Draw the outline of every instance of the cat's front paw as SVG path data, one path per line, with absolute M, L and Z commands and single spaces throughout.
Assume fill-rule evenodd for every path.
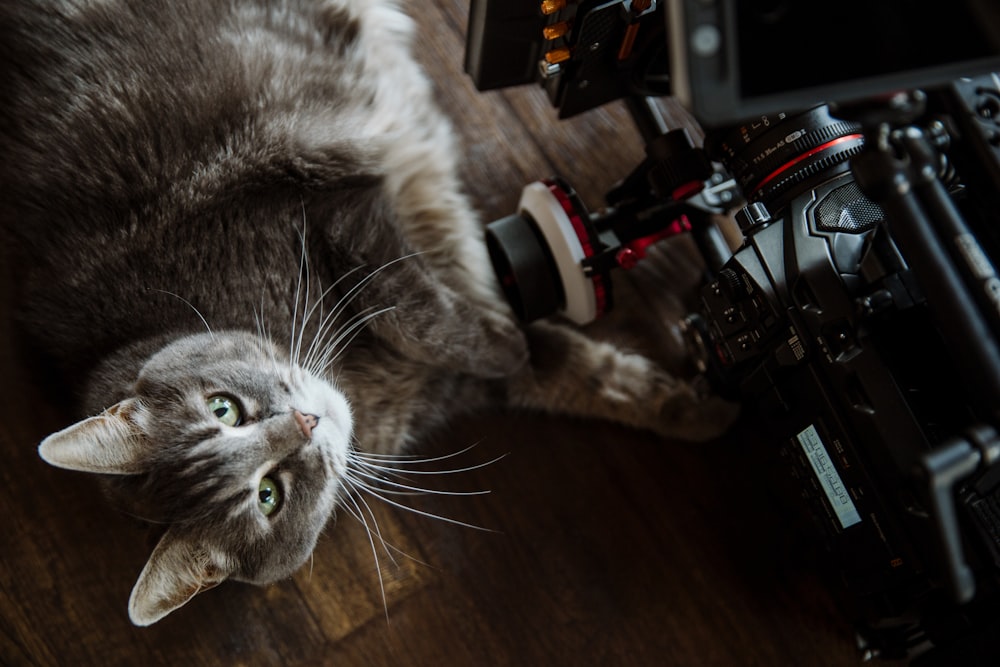
M 507 377 L 517 372 L 528 362 L 529 355 L 527 342 L 523 329 L 511 318 L 497 312 L 482 310 L 474 325 L 480 330 L 473 338 L 477 343 L 474 350 L 470 348 L 465 371 L 478 377 L 489 378 Z
M 669 438 L 700 442 L 715 439 L 725 434 L 733 425 L 740 415 L 740 405 L 713 394 L 704 394 L 696 387 L 685 383 L 674 390 L 662 404 L 658 416 L 658 423 L 654 430 L 661 435 Z

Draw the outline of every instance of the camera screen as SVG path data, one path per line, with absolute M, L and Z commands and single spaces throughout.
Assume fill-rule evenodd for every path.
M 740 0 L 736 5 L 739 86 L 742 96 L 750 98 L 796 89 L 802 89 L 962 63 L 1000 54 L 1000 45 L 996 41 L 1000 32 L 1000 11 L 995 0 L 844 0 L 826 3 L 806 2 L 800 0 Z
M 801 110 L 820 103 L 852 101 L 900 90 L 941 85 L 958 78 L 1000 70 L 1000 0 L 838 0 L 831 2 L 800 0 L 676 0 L 668 5 L 668 29 L 671 35 L 671 89 L 704 125 L 730 125 L 761 114 Z

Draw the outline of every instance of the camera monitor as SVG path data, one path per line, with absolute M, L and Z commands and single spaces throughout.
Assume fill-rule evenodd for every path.
M 813 2 L 802 0 L 665 0 L 670 58 L 671 90 L 705 126 L 730 124 L 762 114 L 803 109 L 818 103 L 856 100 L 903 89 L 931 86 L 961 77 L 1000 70 L 1000 1 L 987 0 L 839 0 L 835 2 Z

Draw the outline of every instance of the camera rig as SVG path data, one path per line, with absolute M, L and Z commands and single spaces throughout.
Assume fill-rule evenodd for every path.
M 991 58 L 976 47 L 945 68 L 926 62 L 895 79 L 851 80 L 779 98 L 800 103 L 742 120 L 706 126 L 704 145 L 696 146 L 686 131 L 666 127 L 651 96 L 668 95 L 680 77 L 690 99 L 734 99 L 715 90 L 690 92 L 706 63 L 688 64 L 685 53 L 717 58 L 747 51 L 729 44 L 752 11 L 727 0 L 626 1 L 472 0 L 465 67 L 480 89 L 539 82 L 563 118 L 623 97 L 646 142 L 646 158 L 606 196 L 607 209 L 592 216 L 566 182 L 554 178 L 526 186 L 517 212 L 488 226 L 487 241 L 495 270 L 516 313 L 526 321 L 559 313 L 582 324 L 612 307 L 611 272 L 640 262 L 648 246 L 676 233 L 692 233 L 709 271 L 697 308 L 682 324 L 692 359 L 718 392 L 744 402 L 777 444 L 761 458 L 828 554 L 864 657 L 909 658 L 917 665 L 997 664 L 1000 654 L 1000 495 L 1000 280 L 995 265 L 1000 242 L 1000 74 L 1000 22 L 983 38 Z M 732 251 L 714 223 L 716 213 L 732 211 L 744 238 Z M 985 4 L 969 0 L 949 7 L 968 25 Z M 708 7 L 725 21 L 678 25 L 693 16 L 701 22 Z

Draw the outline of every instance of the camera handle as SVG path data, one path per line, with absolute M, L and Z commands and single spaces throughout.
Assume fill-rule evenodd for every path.
M 995 419 L 1000 420 L 1000 351 L 994 331 L 1000 330 L 996 309 L 991 312 L 981 309 L 973 295 L 989 289 L 989 284 L 997 280 L 997 274 L 937 175 L 934 159 L 936 152 L 922 130 L 911 126 L 895 133 L 896 141 L 890 146 L 888 128 L 883 125 L 866 131 L 866 148 L 852 160 L 852 169 L 859 185 L 868 196 L 882 207 L 891 233 L 926 294 L 928 307 L 961 367 L 966 370 L 983 408 Z M 976 273 L 971 287 L 949 249 L 968 262 L 970 257 L 975 257 Z M 903 157 L 893 155 L 894 149 L 903 151 Z
M 931 138 L 923 130 L 909 124 L 923 105 L 922 92 L 890 100 L 886 106 L 850 109 L 865 126 L 866 148 L 851 161 L 854 177 L 867 196 L 882 207 L 890 232 L 926 295 L 928 309 L 973 389 L 971 393 L 995 422 L 1000 418 L 1000 353 L 994 327 L 998 324 L 996 308 L 983 309 L 974 294 L 990 294 L 990 283 L 999 284 L 996 272 L 937 175 L 938 153 Z M 975 579 L 963 553 L 955 497 L 957 485 L 978 470 L 995 464 L 1000 443 L 993 427 L 983 426 L 967 437 L 957 437 L 912 460 L 915 450 L 906 443 L 890 446 L 897 464 L 903 472 L 917 470 L 923 479 L 936 529 L 938 552 L 944 563 L 949 594 L 956 603 L 966 603 L 975 596 Z
M 931 502 L 931 512 L 941 538 L 940 549 L 947 568 L 949 591 L 954 601 L 960 604 L 970 601 L 975 596 L 975 580 L 972 570 L 965 561 L 962 545 L 955 499 L 956 485 L 971 475 L 980 467 L 989 467 L 1000 458 L 1000 437 L 992 427 L 981 425 L 970 430 L 966 437 L 954 438 L 921 457 L 920 473 L 924 476 Z M 988 527 L 996 530 L 996 525 Z M 980 520 L 986 517 L 978 516 Z
M 962 547 L 954 494 L 958 483 L 976 471 L 981 459 L 980 453 L 963 437 L 948 442 L 922 457 L 920 472 L 926 479 L 926 489 L 930 498 L 931 513 L 937 529 L 939 552 L 946 566 L 948 588 L 953 600 L 959 604 L 970 601 L 975 595 L 975 580 L 971 569 L 966 561 Z

